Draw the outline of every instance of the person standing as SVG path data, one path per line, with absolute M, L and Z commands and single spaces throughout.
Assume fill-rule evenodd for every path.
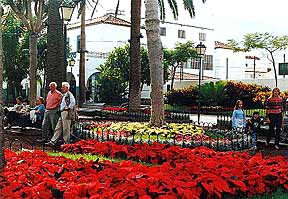
M 252 117 L 249 121 L 248 125 L 251 132 L 252 143 L 252 147 L 251 149 L 255 151 L 257 148 L 257 134 L 261 131 L 260 126 L 264 124 L 264 121 L 260 116 L 259 112 L 254 112 Z
M 71 123 L 72 119 L 70 114 L 74 111 L 74 107 L 76 103 L 73 95 L 69 90 L 70 86 L 68 82 L 62 82 L 62 88 L 61 88 L 63 95 L 61 102 L 60 109 L 61 115 L 58 121 L 52 138 L 46 145 L 50 146 L 54 146 L 56 144 L 60 137 L 63 132 L 63 137 L 64 141 L 66 144 L 70 142 L 70 133 Z
M 50 90 L 47 95 L 46 102 L 46 109 L 44 114 L 44 118 L 42 124 L 42 139 L 36 141 L 42 142 L 46 142 L 49 139 L 51 130 L 52 130 L 53 133 L 59 118 L 59 110 L 62 97 L 62 93 L 55 89 L 57 88 L 57 82 L 52 82 L 49 84 L 49 88 Z
M 246 128 L 246 116 L 243 110 L 243 102 L 241 100 L 237 100 L 236 102 L 232 116 L 232 128 L 236 130 L 242 130 Z
M 279 150 L 279 146 L 281 129 L 283 116 L 284 112 L 283 105 L 283 100 L 281 96 L 280 98 L 280 89 L 277 87 L 275 87 L 272 91 L 272 95 L 267 99 L 266 104 L 266 116 L 268 120 L 269 126 L 269 130 L 267 133 L 266 137 L 266 141 L 265 145 L 268 146 L 271 139 L 272 134 L 276 133 L 275 134 L 275 149 Z M 276 132 L 275 130 L 276 127 Z

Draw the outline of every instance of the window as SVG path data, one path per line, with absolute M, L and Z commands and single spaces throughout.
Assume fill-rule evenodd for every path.
M 202 64 L 204 70 L 213 70 L 213 55 L 205 55 L 204 57 L 204 61 L 202 58 L 203 63 L 202 61 L 203 66 Z M 191 62 L 191 69 L 199 69 L 200 64 L 199 59 L 192 59 Z
M 213 55 L 206 55 L 204 56 L 203 65 L 203 69 L 206 70 L 213 70 Z
M 199 63 L 200 63 L 198 59 L 192 59 L 191 62 L 191 69 L 199 69 Z
M 166 27 L 160 27 L 160 36 L 166 36 Z
M 206 41 L 206 34 L 204 33 L 199 33 L 199 41 Z
M 178 38 L 182 38 L 185 39 L 186 37 L 186 35 L 185 30 L 178 30 Z
M 77 51 L 80 51 L 80 35 L 78 35 L 77 38 L 77 42 L 76 47 L 77 45 Z

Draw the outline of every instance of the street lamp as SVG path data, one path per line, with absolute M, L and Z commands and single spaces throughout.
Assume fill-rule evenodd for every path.
M 60 16 L 63 21 L 69 22 L 71 20 L 74 9 L 74 6 L 72 5 L 66 5 L 62 4 L 61 6 L 60 4 L 59 10 Z
M 72 57 L 69 61 L 69 65 L 71 69 L 70 76 L 70 85 L 71 91 L 75 97 L 76 92 L 75 94 L 74 90 L 74 86 L 72 76 L 73 78 L 73 74 L 72 70 L 76 62 L 75 61 Z
M 202 58 L 205 54 L 206 48 L 206 46 L 200 42 L 201 43 L 196 46 L 196 52 L 199 58 L 199 69 L 198 86 L 198 124 L 200 124 L 200 93 L 201 75 L 202 62 Z
M 67 25 L 70 20 L 71 20 L 74 9 L 74 5 L 69 5 L 61 4 L 59 8 L 59 10 L 60 16 L 63 21 L 64 29 L 64 52 L 65 62 L 65 66 L 67 66 Z

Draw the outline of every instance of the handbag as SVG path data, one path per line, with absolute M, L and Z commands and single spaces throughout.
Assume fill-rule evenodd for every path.
M 72 108 L 74 109 L 69 109 L 68 112 L 66 119 L 74 121 L 76 120 L 76 114 L 75 107 Z
M 76 110 L 75 105 L 73 108 L 68 110 L 68 113 L 66 119 L 69 120 L 75 121 L 76 119 Z M 69 90 L 65 98 L 66 104 L 68 107 L 70 104 L 70 93 Z

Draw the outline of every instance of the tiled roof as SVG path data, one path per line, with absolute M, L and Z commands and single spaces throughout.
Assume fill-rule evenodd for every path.
M 218 41 L 215 41 L 215 47 L 213 48 L 218 49 L 216 48 L 228 49 L 232 50 L 233 49 L 226 44 Z
M 122 19 L 116 17 L 110 14 L 108 14 L 103 16 L 90 19 L 86 20 L 86 26 L 89 26 L 97 24 L 110 24 L 115 25 L 131 27 L 131 23 Z M 75 29 L 80 28 L 81 23 L 79 22 L 71 24 L 68 25 L 68 29 Z
M 199 79 L 199 75 L 189 73 L 185 72 L 183 72 L 183 79 L 181 80 L 197 80 Z M 217 80 L 217 78 L 209 77 L 204 75 L 203 78 L 203 80 Z M 175 80 L 178 79 L 176 80 L 180 80 L 180 72 L 176 72 L 175 75 Z

